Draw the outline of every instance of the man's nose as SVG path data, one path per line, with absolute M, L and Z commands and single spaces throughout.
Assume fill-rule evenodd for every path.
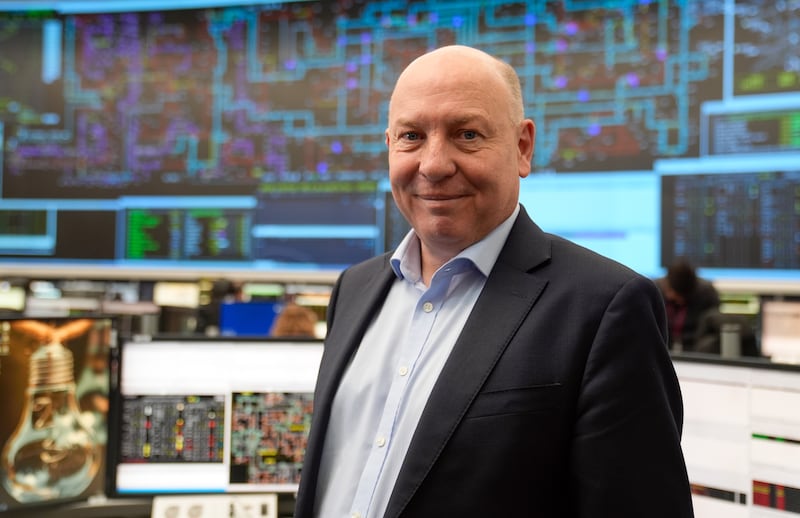
M 420 151 L 419 172 L 421 174 L 431 181 L 437 181 L 452 175 L 456 172 L 455 155 L 455 151 L 448 139 L 438 136 L 429 136 L 426 140 L 424 145 Z

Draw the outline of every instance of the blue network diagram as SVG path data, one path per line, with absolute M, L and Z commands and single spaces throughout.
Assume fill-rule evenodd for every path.
M 409 228 L 392 203 L 383 135 L 389 97 L 397 75 L 416 55 L 445 44 L 466 44 L 486 50 L 513 65 L 521 78 L 526 114 L 538 125 L 533 175 L 522 182 L 522 203 L 543 225 L 651 275 L 679 255 L 725 274 L 792 276 L 800 266 L 800 20 L 800 1 L 683 0 L 380 2 L 353 0 L 345 2 L 310 1 L 159 10 L 138 9 L 133 1 L 110 12 L 108 2 L 95 2 L 95 10 L 19 10 L 0 13 L 0 261 L 63 262 L 115 267 L 198 267 L 337 270 L 393 247 Z M 732 218 L 728 206 L 745 203 L 754 219 Z M 589 189 L 596 196 L 583 205 L 580 193 Z M 768 187 L 779 177 L 781 196 Z

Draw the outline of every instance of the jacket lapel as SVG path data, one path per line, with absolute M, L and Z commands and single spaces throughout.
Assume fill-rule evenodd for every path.
M 314 414 L 304 462 L 305 466 L 304 474 L 301 478 L 301 493 L 307 494 L 306 498 L 298 499 L 294 516 L 301 517 L 312 516 L 317 479 L 323 446 L 332 408 L 332 402 L 338 386 L 352 356 L 355 352 L 367 327 L 372 320 L 375 313 L 379 310 L 395 276 L 389 264 L 389 254 L 376 258 L 358 267 L 363 270 L 359 276 L 360 282 L 339 283 L 333 292 L 337 299 L 335 318 L 336 324 L 326 338 L 324 351 L 314 396 Z
M 369 263 L 370 271 L 363 276 L 363 282 L 347 284 L 351 292 L 340 292 L 337 299 L 342 302 L 337 304 L 334 318 L 337 324 L 331 328 L 331 332 L 326 338 L 326 354 L 330 356 L 321 364 L 328 367 L 319 376 L 317 389 L 321 399 L 320 404 L 327 408 L 332 399 L 349 361 L 357 349 L 369 324 L 380 309 L 395 277 L 394 273 L 389 264 L 389 255 L 384 255 L 382 260 Z
M 529 274 L 530 270 L 549 259 L 550 249 L 549 239 L 530 219 L 522 208 L 519 216 L 472 312 L 481 318 L 470 316 L 449 357 L 425 407 L 387 508 L 386 517 L 398 516 L 415 493 L 506 348 L 511 339 L 531 309 L 547 283 L 545 279 Z

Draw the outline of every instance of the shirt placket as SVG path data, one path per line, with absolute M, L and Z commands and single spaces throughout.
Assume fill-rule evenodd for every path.
M 351 510 L 351 518 L 362 518 L 367 516 L 377 484 L 392 443 L 395 425 L 400 417 L 402 404 L 409 391 L 413 389 L 414 368 L 426 345 L 433 329 L 437 315 L 444 301 L 452 275 L 450 269 L 432 280 L 430 289 L 423 291 L 415 307 L 411 326 L 405 342 L 401 345 L 402 351 L 397 365 L 393 367 L 391 385 L 367 462 L 360 478 Z

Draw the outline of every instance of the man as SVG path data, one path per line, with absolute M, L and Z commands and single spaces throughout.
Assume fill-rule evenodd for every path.
M 719 310 L 720 300 L 718 292 L 711 282 L 698 276 L 693 265 L 685 259 L 680 259 L 668 266 L 666 275 L 656 281 L 666 305 L 668 326 L 668 336 L 670 348 L 677 352 L 684 351 L 695 351 L 697 338 L 704 316 Z
M 691 497 L 680 445 L 682 406 L 678 383 L 665 345 L 664 305 L 653 282 L 618 264 L 539 229 L 518 204 L 519 181 L 530 173 L 535 131 L 533 122 L 524 118 L 519 80 L 511 67 L 476 49 L 449 45 L 419 57 L 400 75 L 390 102 L 387 135 L 390 180 L 396 204 L 414 228 L 395 251 L 345 270 L 336 284 L 328 311 L 328 335 L 315 393 L 315 408 L 296 509 L 296 518 L 387 517 L 647 517 L 682 518 L 692 516 Z

